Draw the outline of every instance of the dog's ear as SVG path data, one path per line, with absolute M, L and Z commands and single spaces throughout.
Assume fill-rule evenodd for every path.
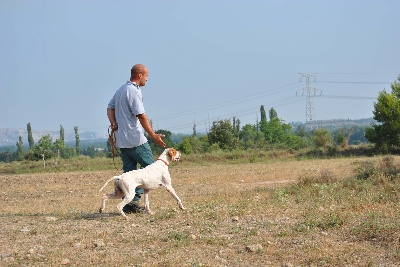
M 169 156 L 172 158 L 170 159 L 174 159 L 176 155 L 177 151 L 173 148 L 169 148 L 169 152 L 168 150 Z

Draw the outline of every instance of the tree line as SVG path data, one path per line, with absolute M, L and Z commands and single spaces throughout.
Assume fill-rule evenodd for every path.
M 255 149 L 267 149 L 271 147 L 285 149 L 319 148 L 325 151 L 330 149 L 345 148 L 351 144 L 358 144 L 368 142 L 374 144 L 377 152 L 386 153 L 392 153 L 400 150 L 400 74 L 395 82 L 391 84 L 391 92 L 384 90 L 379 93 L 377 100 L 374 104 L 373 118 L 377 123 L 372 123 L 370 127 L 358 127 L 344 128 L 332 131 L 323 128 L 311 129 L 305 125 L 299 125 L 296 129 L 292 129 L 292 125 L 285 122 L 279 118 L 276 110 L 272 107 L 268 112 L 268 117 L 263 104 L 260 108 L 260 120 L 253 124 L 247 124 L 241 127 L 240 120 L 236 118 L 213 121 L 206 134 L 197 135 L 196 125 L 193 126 L 193 135 L 185 137 L 177 144 L 172 141 L 172 133 L 167 130 L 157 130 L 156 133 L 165 135 L 164 140 L 168 147 L 175 147 L 186 154 L 211 152 L 220 150 L 225 151 Z M 42 136 L 35 145 L 31 126 L 28 122 L 27 127 L 29 149 L 24 151 L 22 136 L 19 136 L 19 140 L 16 144 L 17 148 L 16 152 L 12 153 L 8 151 L 0 153 L 0 161 L 7 162 L 18 160 L 42 160 L 45 166 L 47 160 L 53 158 L 56 165 L 59 158 L 68 159 L 76 157 L 82 154 L 92 157 L 101 156 L 113 157 L 109 139 L 105 145 L 104 150 L 100 151 L 92 146 L 81 151 L 78 127 L 74 127 L 76 143 L 74 147 L 66 146 L 64 139 L 64 128 L 60 124 L 60 136 L 54 142 L 49 134 Z M 148 138 L 154 154 L 158 155 L 162 152 L 163 148 L 157 146 L 152 140 Z
M 0 153 L 0 161 L 6 162 L 10 162 L 16 160 L 22 161 L 23 160 L 28 160 L 32 161 L 37 160 L 42 160 L 45 167 L 46 161 L 52 157 L 57 165 L 57 163 L 59 158 L 69 159 L 81 155 L 80 140 L 78 130 L 78 126 L 74 126 L 75 138 L 75 147 L 69 147 L 65 144 L 64 133 L 64 129 L 62 125 L 60 125 L 60 133 L 59 138 L 54 141 L 50 134 L 43 135 L 35 145 L 32 129 L 30 121 L 27 125 L 28 143 L 28 148 L 26 152 L 24 149 L 23 140 L 21 134 L 17 143 L 16 142 L 17 150 L 13 153 L 8 151 Z

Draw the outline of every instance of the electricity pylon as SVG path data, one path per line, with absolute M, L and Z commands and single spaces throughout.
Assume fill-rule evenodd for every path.
M 311 86 L 311 80 L 315 82 L 316 78 L 315 74 L 311 73 L 312 74 L 304 73 L 299 73 L 301 76 L 300 81 L 302 81 L 305 79 L 306 83 L 306 87 L 302 89 L 302 95 L 303 97 L 306 93 L 306 123 L 310 128 L 312 131 L 315 127 L 315 114 L 313 104 L 313 98 L 318 92 L 320 96 L 322 93 L 322 91 Z M 297 96 L 297 91 L 296 94 Z

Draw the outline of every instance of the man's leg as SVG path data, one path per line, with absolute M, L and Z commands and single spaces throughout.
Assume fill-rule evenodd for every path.
M 150 147 L 148 143 L 146 143 L 140 146 L 132 148 L 125 148 L 121 149 L 121 154 L 124 166 L 123 168 L 125 172 L 137 169 L 137 163 L 139 163 L 142 169 L 154 162 L 154 158 Z M 133 200 L 137 202 L 140 201 L 143 190 L 142 188 L 135 188 L 135 196 Z
M 130 156 L 131 152 L 129 152 L 133 149 L 129 148 L 121 148 L 120 151 L 123 164 L 123 169 L 124 173 L 127 172 L 134 170 L 137 170 L 137 161 L 136 161 Z
M 154 162 L 154 158 L 150 147 L 148 143 L 146 143 L 142 145 L 134 148 L 134 152 L 132 156 L 133 156 L 134 160 L 140 164 L 140 168 L 144 168 Z M 136 192 L 135 196 L 133 200 L 136 201 L 140 201 L 141 197 L 141 196 L 144 192 L 145 191 L 141 188 L 136 188 L 135 191 Z
M 121 156 L 123 164 L 123 169 L 124 173 L 127 172 L 134 170 L 137 170 L 138 166 L 138 164 L 134 157 L 131 155 L 135 154 L 134 151 L 135 148 L 122 148 L 120 149 L 121 153 Z M 136 192 L 141 188 L 136 188 L 135 191 L 136 195 L 138 195 L 138 197 L 134 196 L 136 197 L 128 204 L 122 209 L 126 213 L 134 213 L 142 211 L 142 210 L 139 205 L 140 196 L 141 195 Z

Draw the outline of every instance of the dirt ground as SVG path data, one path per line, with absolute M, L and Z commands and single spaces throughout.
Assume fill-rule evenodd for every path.
M 0 266 L 295 266 L 400 266 L 400 253 L 369 241 L 359 240 L 346 236 L 346 226 L 327 229 L 312 228 L 306 231 L 291 231 L 308 211 L 301 205 L 276 201 L 277 190 L 295 182 L 298 178 L 324 173 L 343 179 L 354 175 L 354 170 L 359 162 L 373 160 L 364 158 L 341 158 L 343 159 L 293 160 L 268 160 L 256 163 L 192 163 L 178 162 L 170 165 L 173 186 L 187 209 L 180 211 L 175 201 L 164 188 L 149 192 L 150 205 L 154 214 L 129 214 L 130 220 L 122 220 L 115 207 L 119 200 L 108 200 L 105 214 L 98 214 L 101 195 L 99 190 L 109 177 L 119 174 L 116 170 L 103 171 L 8 175 L 0 175 L 0 225 Z M 106 187 L 105 192 L 112 192 L 112 182 Z

